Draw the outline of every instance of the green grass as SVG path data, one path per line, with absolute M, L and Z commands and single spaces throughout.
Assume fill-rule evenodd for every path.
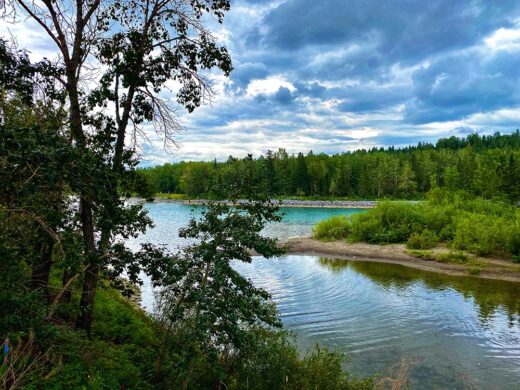
M 129 389 L 182 388 L 182 382 L 186 375 L 190 375 L 191 388 L 211 388 L 214 383 L 224 383 L 228 389 L 244 389 L 247 383 L 254 383 L 256 389 L 284 388 L 289 390 L 323 388 L 373 389 L 374 378 L 358 379 L 343 369 L 345 358 L 344 354 L 317 348 L 302 357 L 299 353 L 294 339 L 287 331 L 253 327 L 249 329 L 251 343 L 237 355 L 231 353 L 227 355 L 225 365 L 221 365 L 220 358 L 205 353 L 203 349 L 194 349 L 193 365 L 188 374 L 179 363 L 179 357 L 188 352 L 183 349 L 186 344 L 186 334 L 193 330 L 180 319 L 165 338 L 161 336 L 159 323 L 140 309 L 131 304 L 113 289 L 99 289 L 96 297 L 92 337 L 88 338 L 85 332 L 73 329 L 72 322 L 60 321 L 40 344 L 43 350 L 49 350 L 26 382 L 28 389 L 46 388 L 53 389 L 119 389 L 123 385 Z M 166 349 L 162 373 L 157 374 L 157 360 L 163 345 Z M 62 308 L 63 312 L 68 313 L 68 308 Z M 74 296 L 72 307 L 78 297 Z M 290 382 L 285 383 L 286 376 Z
M 434 256 L 436 260 L 437 261 L 443 263 L 467 264 L 470 262 L 470 257 L 465 253 L 461 251 L 451 251 L 447 253 L 439 253 Z
M 481 269 L 477 267 L 472 267 L 467 270 L 468 273 L 473 276 L 477 276 L 480 275 L 481 271 Z
M 419 250 L 412 249 L 405 251 L 409 254 L 414 257 L 426 260 L 430 260 L 435 261 L 436 259 L 432 251 L 426 250 Z
M 466 253 L 462 251 L 450 251 L 446 253 L 435 253 L 430 250 L 420 250 L 410 249 L 405 251 L 412 256 L 421 259 L 443 263 L 452 264 L 459 264 L 473 267 L 468 269 L 468 273 L 472 269 L 479 269 L 479 271 L 487 266 L 487 264 Z

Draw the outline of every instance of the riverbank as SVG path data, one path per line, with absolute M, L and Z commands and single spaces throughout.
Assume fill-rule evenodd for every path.
M 321 241 L 308 237 L 297 237 L 280 244 L 287 248 L 288 254 L 297 254 L 330 257 L 352 260 L 399 264 L 411 268 L 457 276 L 470 276 L 479 278 L 520 282 L 520 265 L 501 259 L 480 257 L 460 252 L 452 252 L 447 248 L 442 246 L 426 251 L 408 250 L 404 244 L 375 245 L 364 243 L 348 243 L 344 241 Z
M 288 199 L 279 200 L 281 207 L 312 208 L 340 208 L 363 209 L 368 209 L 373 208 L 377 205 L 377 201 L 361 200 L 357 201 L 351 200 L 310 200 Z M 173 199 L 156 196 L 154 198 L 154 202 L 161 203 L 174 203 L 188 205 L 202 205 L 207 204 L 211 200 L 203 199 L 194 199 L 190 200 L 184 199 Z M 213 202 L 221 203 L 225 203 L 229 204 L 231 202 L 224 200 L 215 201 Z M 246 203 L 248 200 L 239 200 L 238 203 Z

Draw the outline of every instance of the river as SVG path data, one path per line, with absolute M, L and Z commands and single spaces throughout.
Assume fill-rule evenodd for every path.
M 397 265 L 339 260 L 309 256 L 290 256 L 268 260 L 258 257 L 250 264 L 238 263 L 234 265 L 242 274 L 271 293 L 286 327 L 294 332 L 300 350 L 305 351 L 317 343 L 348 354 L 351 358 L 345 367 L 358 375 L 390 375 L 401 366 L 409 367 L 408 376 L 412 388 L 489 389 L 517 389 L 520 382 L 520 284 L 464 277 L 455 277 L 416 270 Z M 174 249 L 183 245 L 177 234 L 178 229 L 187 223 L 192 212 L 189 206 L 170 203 L 155 203 L 146 206 L 156 226 L 139 240 L 165 244 Z M 288 208 L 283 210 L 286 214 L 282 223 L 267 227 L 266 234 L 283 239 L 295 236 L 310 235 L 314 223 L 331 215 L 355 213 L 363 210 L 338 209 Z M 143 292 L 143 305 L 150 311 L 153 306 L 153 297 L 146 285 Z M 137 247 L 138 242 L 134 241 L 130 244 Z

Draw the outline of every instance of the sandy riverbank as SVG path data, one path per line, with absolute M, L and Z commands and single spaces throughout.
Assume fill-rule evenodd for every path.
M 520 266 L 509 261 L 499 259 L 476 257 L 471 257 L 470 265 L 450 263 L 418 258 L 411 255 L 403 244 L 375 245 L 364 243 L 354 243 L 350 244 L 342 241 L 326 242 L 315 240 L 309 237 L 300 237 L 290 239 L 281 245 L 287 248 L 289 254 L 300 254 L 339 258 L 350 260 L 379 262 L 396 264 L 427 271 L 459 276 L 469 276 L 471 269 L 479 268 L 479 274 L 470 274 L 474 277 L 520 282 Z M 447 248 L 440 247 L 430 251 L 434 254 L 449 253 Z

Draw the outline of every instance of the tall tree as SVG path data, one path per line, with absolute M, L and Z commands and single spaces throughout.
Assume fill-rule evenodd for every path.
M 131 149 L 127 148 L 129 135 L 134 140 L 143 134 L 140 125 L 147 121 L 152 121 L 168 143 L 179 128 L 173 109 L 161 97 L 161 92 L 167 82 L 173 80 L 178 81 L 177 101 L 190 112 L 200 105 L 211 92 L 210 86 L 201 73 L 204 69 L 219 68 L 227 75 L 231 70 L 231 61 L 225 48 L 218 46 L 214 38 L 202 22 L 204 15 L 213 15 L 220 23 L 229 7 L 229 0 L 193 0 L 177 1 L 155 0 L 79 0 L 65 3 L 48 0 L 37 2 L 25 0 L 10 0 L 11 10 L 33 19 L 46 32 L 59 51 L 63 76 L 55 75 L 67 94 L 70 132 L 82 161 L 81 172 L 85 180 L 76 190 L 79 194 L 80 212 L 86 267 L 77 326 L 90 331 L 93 306 L 100 271 L 107 265 L 105 260 L 117 234 L 134 234 L 145 229 L 148 223 L 139 207 L 125 207 L 118 190 L 128 181 L 128 174 L 135 165 Z M 104 71 L 98 80 L 88 64 Z M 99 86 L 89 92 L 89 83 Z M 110 105 L 113 109 L 113 116 L 107 109 Z
M 308 175 L 307 164 L 304 155 L 300 152 L 297 157 L 296 162 L 293 179 L 293 187 L 296 194 L 308 195 L 310 186 L 309 185 L 309 179 Z

